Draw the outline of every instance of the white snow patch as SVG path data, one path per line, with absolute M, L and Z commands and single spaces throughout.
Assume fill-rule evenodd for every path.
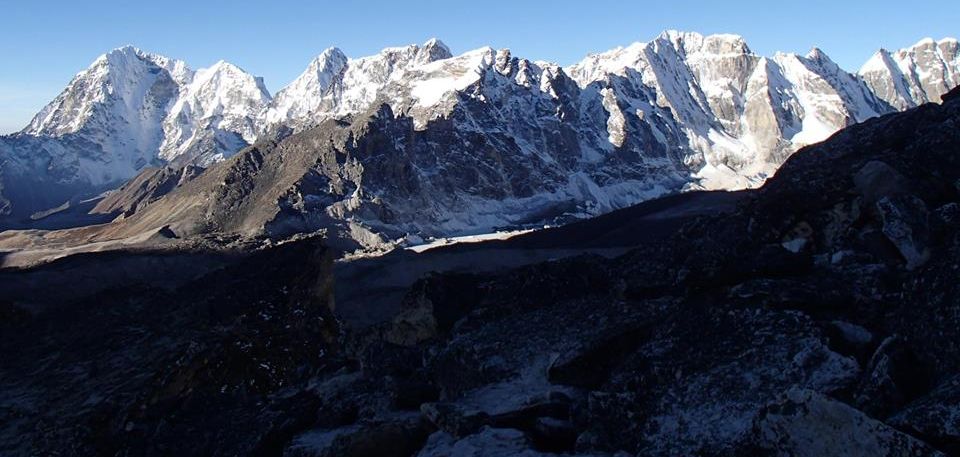
M 444 238 L 433 240 L 427 243 L 407 247 L 406 249 L 414 252 L 421 253 L 432 249 L 459 244 L 464 244 L 475 243 L 493 240 L 505 240 L 520 235 L 531 233 L 537 229 L 524 229 L 526 230 L 503 231 L 483 234 Z

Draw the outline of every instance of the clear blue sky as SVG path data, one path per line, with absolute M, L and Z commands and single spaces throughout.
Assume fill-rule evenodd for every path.
M 203 68 L 222 58 L 264 78 L 271 92 L 277 91 L 299 74 L 313 57 L 332 44 L 354 57 L 373 54 L 383 47 L 423 42 L 432 36 L 442 39 L 456 53 L 487 45 L 511 48 L 515 55 L 571 65 L 587 54 L 654 38 L 661 30 L 674 29 L 713 33 L 725 32 L 743 35 L 756 53 L 769 55 L 776 51 L 804 52 L 817 45 L 848 70 L 855 70 L 880 46 L 892 49 L 906 47 L 927 36 L 938 38 L 960 35 L 960 4 L 955 0 L 894 1 L 832 0 L 780 1 L 772 0 L 680 1 L 676 0 L 611 2 L 583 0 L 573 1 L 476 0 L 470 1 L 397 0 L 325 1 L 173 0 L 142 2 L 91 0 L 55 1 L 5 0 L 0 10 L 0 134 L 22 129 L 36 111 L 60 92 L 70 78 L 105 51 L 126 44 L 186 61 L 194 68 Z

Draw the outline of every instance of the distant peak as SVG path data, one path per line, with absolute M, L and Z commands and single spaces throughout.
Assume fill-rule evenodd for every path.
M 207 70 L 212 73 L 223 73 L 242 74 L 246 76 L 247 72 L 241 68 L 231 63 L 221 59 L 216 62 L 209 68 Z
M 113 49 L 107 54 L 139 54 L 143 52 L 140 49 L 130 44 L 128 44 Z
M 429 49 L 433 48 L 445 50 L 448 53 L 450 53 L 449 47 L 445 43 L 440 40 L 436 38 L 431 38 L 423 44 L 423 49 Z
M 339 68 L 346 64 L 348 57 L 344 54 L 342 50 L 336 47 L 329 47 L 313 60 L 310 67 L 316 67 L 319 71 L 324 71 L 328 69 L 333 69 L 339 72 Z
M 666 30 L 660 34 L 655 41 L 668 42 L 676 49 L 686 52 L 703 52 L 713 54 L 725 54 L 732 53 L 751 54 L 752 52 L 741 35 L 723 33 L 717 34 L 704 35 L 697 32 L 689 32 L 673 30 Z
M 912 46 L 911 47 L 911 48 L 915 48 L 928 47 L 937 45 L 937 41 L 930 37 L 927 37 L 920 40 Z
M 321 53 L 319 57 L 323 57 L 326 58 L 334 56 L 346 56 L 341 49 L 334 46 L 332 46 L 327 48 Z
M 892 65 L 894 65 L 891 61 L 891 52 L 885 48 L 880 48 L 864 63 L 857 73 L 862 75 L 873 72 L 889 72 Z
M 220 59 L 211 66 L 211 68 L 218 68 L 216 69 L 222 68 L 229 69 L 236 68 L 235 66 L 226 61 L 222 59 Z
M 417 60 L 421 63 L 426 63 L 451 58 L 452 54 L 449 48 L 443 42 L 436 38 L 432 38 L 424 43 L 419 52 Z
M 480 55 L 493 57 L 498 53 L 495 49 L 488 45 L 489 46 L 484 46 L 467 52 L 462 55 L 467 56 L 475 56 Z
M 101 55 L 97 60 L 110 61 L 115 59 L 134 58 L 145 55 L 143 51 L 138 48 L 128 44 L 120 47 L 115 48 Z
M 698 32 L 688 31 L 683 31 L 670 29 L 662 32 L 658 36 L 657 38 L 673 40 L 683 40 L 704 41 L 708 40 L 730 42 L 741 42 L 745 41 L 741 35 L 728 33 L 720 33 L 705 35 Z
M 692 32 L 682 31 L 673 29 L 665 30 L 658 35 L 658 38 L 665 39 L 673 41 L 678 40 L 689 39 L 687 38 L 701 39 L 701 40 L 705 37 L 701 34 L 696 32 Z
M 809 60 L 817 63 L 821 65 L 825 65 L 835 67 L 839 67 L 832 59 L 828 54 L 818 47 L 813 47 L 808 53 L 805 57 Z
M 145 63 L 162 67 L 181 75 L 188 74 L 192 72 L 184 62 L 157 54 L 151 53 L 131 45 L 124 45 L 99 56 L 91 65 L 91 67 L 105 66 L 120 71 L 128 65 L 134 65 L 138 62 Z
M 329 86 L 348 64 L 349 59 L 338 47 L 328 47 L 320 54 L 312 60 L 305 71 L 295 80 L 293 84 L 318 84 L 319 88 L 324 89 Z
M 946 37 L 942 39 L 937 43 L 938 47 L 957 47 L 958 45 L 958 41 L 956 38 L 950 37 Z

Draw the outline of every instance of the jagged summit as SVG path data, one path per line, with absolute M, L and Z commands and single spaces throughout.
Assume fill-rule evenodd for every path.
M 663 41 L 670 42 L 679 51 L 687 53 L 694 53 L 701 52 L 713 54 L 724 54 L 728 53 L 743 54 L 752 54 L 752 52 L 742 36 L 734 34 L 715 34 L 705 35 L 695 32 L 688 32 L 673 30 L 668 30 L 661 33 L 654 42 Z
M 822 60 L 833 61 L 823 50 L 818 47 L 814 47 L 807 53 L 806 58 L 814 60 Z
M 448 50 L 449 52 L 449 49 L 446 44 L 439 39 L 440 38 L 433 37 L 429 39 L 423 44 L 424 49 L 425 48 L 438 46 Z
M 143 51 L 139 48 L 131 44 L 126 44 L 113 49 L 99 56 L 97 60 L 110 58 L 110 56 L 123 55 L 137 56 L 149 54 Z
M 416 68 L 453 57 L 448 47 L 435 37 L 422 45 L 411 45 L 385 48 L 375 55 L 357 58 L 349 58 L 337 48 L 329 48 L 316 58 L 300 76 L 279 92 L 263 118 L 266 129 L 280 125 L 285 125 L 300 129 L 315 125 L 326 118 L 365 111 L 390 84 L 405 81 L 404 76 Z
M 153 53 L 147 52 L 131 44 L 127 44 L 113 49 L 99 56 L 95 61 L 106 60 L 113 58 L 124 57 L 149 58 L 159 60 L 165 60 L 168 58 Z
M 305 72 L 301 77 L 309 75 L 316 75 L 317 83 L 322 86 L 328 86 L 331 79 L 338 74 L 346 64 L 349 59 L 338 47 L 330 47 L 325 50 L 317 57 L 312 61 Z
M 454 57 L 448 46 L 437 38 L 431 38 L 421 46 L 421 63 L 425 63 Z

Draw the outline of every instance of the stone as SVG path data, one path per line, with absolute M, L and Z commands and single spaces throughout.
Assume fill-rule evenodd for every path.
M 862 378 L 854 396 L 854 403 L 858 408 L 875 417 L 885 417 L 905 404 L 913 395 L 915 391 L 924 389 L 923 373 L 912 369 L 916 364 L 914 359 L 907 351 L 901 339 L 896 336 L 890 336 L 883 340 L 873 354 L 866 367 Z
M 547 452 L 564 453 L 572 452 L 575 448 L 576 442 L 578 435 L 578 430 L 574 424 L 569 421 L 547 417 L 543 417 L 537 419 L 530 434 L 536 447 Z
M 890 424 L 902 430 L 907 431 L 932 443 L 937 443 L 940 449 L 953 455 L 960 453 L 960 376 L 954 375 L 943 382 L 928 394 L 912 402 L 888 420 Z
M 795 388 L 787 391 L 782 399 L 766 407 L 755 421 L 755 435 L 760 447 L 777 456 L 806 457 L 845 456 L 941 456 L 939 452 L 922 442 L 864 414 L 856 409 L 811 390 Z
M 606 378 L 610 370 L 638 344 L 638 340 L 642 337 L 643 329 L 636 329 L 617 334 L 611 335 L 596 341 L 586 342 L 575 349 L 570 350 L 557 357 L 551 364 L 548 370 L 549 380 L 553 383 L 582 388 L 597 388 Z
M 876 203 L 876 207 L 881 216 L 883 225 L 882 232 L 896 247 L 906 262 L 907 270 L 913 270 L 923 265 L 929 258 L 931 254 L 927 245 L 928 239 L 927 231 L 929 218 L 929 214 L 926 206 L 923 201 L 913 195 L 903 197 L 883 197 Z
M 405 457 L 413 454 L 423 447 L 430 433 L 428 429 L 415 415 L 408 418 L 376 423 L 359 424 L 332 430 L 318 430 L 305 433 L 295 438 L 284 452 L 285 457 Z
M 860 360 L 869 356 L 872 345 L 874 341 L 874 335 L 867 329 L 859 325 L 841 320 L 834 320 L 829 323 L 825 330 L 826 334 L 830 340 L 830 346 L 839 352 L 843 354 L 851 355 Z
M 955 202 L 951 202 L 936 209 L 933 214 L 932 226 L 932 230 L 941 235 L 949 234 L 953 230 L 960 227 L 960 204 Z
M 538 419 L 545 418 L 549 418 L 561 420 L 566 420 L 570 418 L 570 405 L 566 403 L 553 402 L 547 401 L 548 402 L 536 403 L 513 411 L 509 411 L 491 416 L 490 421 L 491 425 L 498 428 L 514 428 L 526 431 L 533 430 Z
M 482 426 L 487 425 L 490 421 L 490 417 L 486 412 L 465 409 L 455 404 L 449 403 L 426 403 L 421 406 L 420 411 L 425 418 L 438 428 L 456 438 L 461 438 L 478 432 Z
M 423 449 L 416 456 L 418 457 L 544 457 L 548 455 L 532 449 L 530 440 L 519 430 L 484 427 L 479 433 L 460 439 L 454 437 L 443 432 L 438 432 L 431 435 Z
M 883 198 L 902 194 L 907 191 L 907 181 L 901 173 L 884 162 L 876 160 L 868 161 L 854 176 L 853 179 L 856 189 L 862 196 L 866 204 L 872 204 Z

